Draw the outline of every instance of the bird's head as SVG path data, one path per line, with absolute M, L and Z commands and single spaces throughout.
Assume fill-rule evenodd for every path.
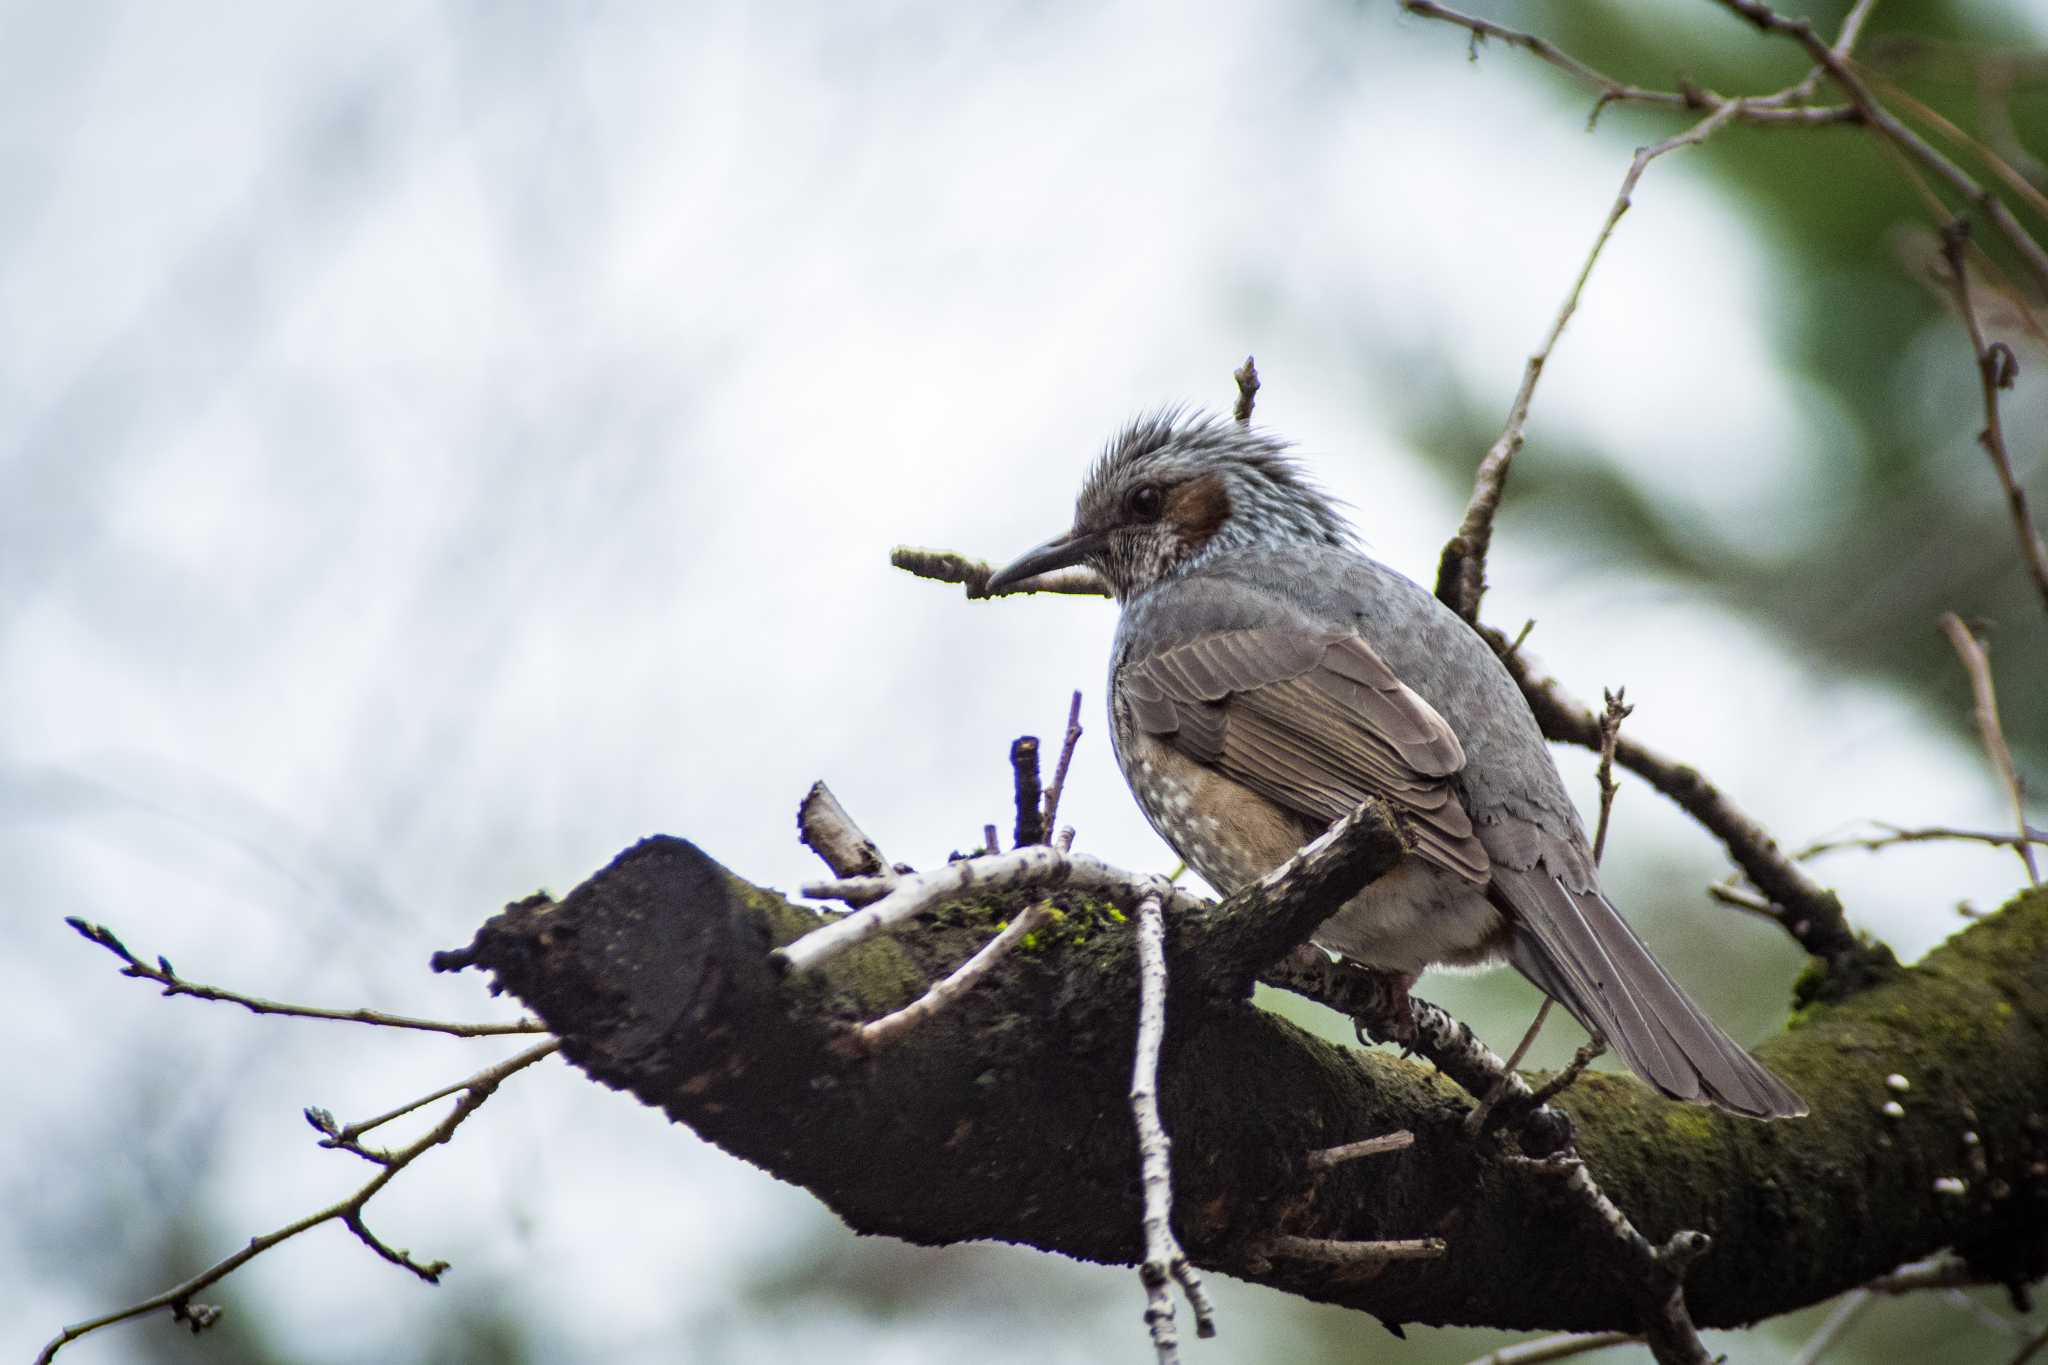
M 1309 483 L 1278 438 L 1223 417 L 1171 409 L 1132 422 L 1110 442 L 1083 484 L 1072 530 L 1024 554 L 991 577 L 988 588 L 996 591 L 1050 570 L 1084 564 L 1098 572 L 1123 602 L 1219 553 L 1256 546 L 1307 543 L 1352 547 L 1353 534 L 1326 495 Z

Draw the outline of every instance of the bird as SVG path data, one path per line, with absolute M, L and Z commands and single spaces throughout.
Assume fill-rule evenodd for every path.
M 1513 965 L 1663 1095 L 1765 1120 L 1806 1114 L 1802 1098 L 1725 1034 L 1671 978 L 1605 895 L 1583 827 L 1531 709 L 1506 667 L 1477 631 L 1424 587 L 1364 554 L 1339 505 L 1314 483 L 1284 440 L 1257 426 L 1186 408 L 1165 408 L 1132 421 L 1109 441 L 1083 482 L 1071 529 L 1020 556 L 988 578 L 990 594 L 1059 568 L 1092 567 L 1120 604 L 1107 688 L 1114 756 L 1150 824 L 1187 864 L 1225 895 L 1257 879 L 1370 798 L 1386 802 L 1406 832 L 1409 854 L 1320 923 L 1311 941 L 1327 952 L 1411 982 L 1427 967 Z

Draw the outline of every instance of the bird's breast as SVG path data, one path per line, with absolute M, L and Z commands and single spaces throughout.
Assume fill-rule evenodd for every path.
M 1206 880 L 1226 894 L 1259 877 L 1294 854 L 1312 833 L 1298 816 L 1178 752 L 1169 743 L 1142 732 L 1119 734 L 1118 755 L 1126 779 L 1150 823 L 1187 863 Z

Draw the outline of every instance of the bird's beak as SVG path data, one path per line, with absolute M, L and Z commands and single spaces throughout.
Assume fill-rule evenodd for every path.
M 1082 563 L 1101 546 L 1105 538 L 1103 533 L 1074 531 L 1050 540 L 1019 557 L 995 573 L 987 583 L 985 591 L 992 593 L 1004 591 L 1025 580 L 1055 569 L 1075 566 Z

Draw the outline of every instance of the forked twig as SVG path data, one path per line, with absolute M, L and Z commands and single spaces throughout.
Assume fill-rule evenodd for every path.
M 432 1147 L 448 1141 L 465 1119 L 485 1102 L 508 1077 L 558 1051 L 560 1040 L 550 1040 L 479 1072 L 435 1096 L 440 1098 L 460 1090 L 463 1094 L 444 1119 L 411 1144 L 383 1156 L 378 1173 L 351 1196 L 251 1241 L 228 1257 L 170 1289 L 122 1309 L 67 1327 L 36 1356 L 36 1365 L 46 1365 L 68 1343 L 105 1327 L 165 1308 L 197 1330 L 218 1319 L 219 1309 L 190 1302 L 193 1296 L 221 1280 L 258 1255 L 325 1222 L 339 1221 L 377 1255 L 431 1283 L 448 1269 L 447 1262 L 416 1262 L 407 1251 L 390 1247 L 371 1232 L 362 1217 L 365 1205 L 405 1168 Z M 415 1104 L 352 1131 L 362 1131 L 419 1105 Z
M 432 1032 L 461 1037 L 477 1037 L 545 1033 L 548 1029 L 536 1020 L 471 1024 L 415 1018 L 365 1009 L 340 1010 L 278 1002 L 185 980 L 176 974 L 167 958 L 159 954 L 154 965 L 143 962 L 109 929 L 75 916 L 67 916 L 64 922 L 89 941 L 108 950 L 123 961 L 122 975 L 159 984 L 165 997 L 181 996 L 238 1005 L 255 1014 L 357 1023 L 403 1030 Z

